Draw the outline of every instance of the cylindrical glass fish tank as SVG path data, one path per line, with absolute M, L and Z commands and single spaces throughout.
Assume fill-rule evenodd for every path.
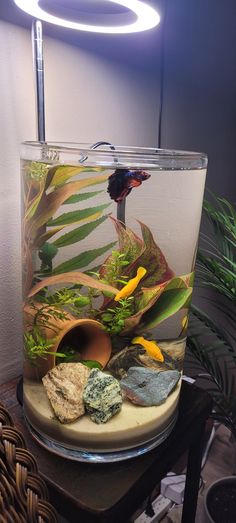
M 24 344 L 24 411 L 26 422 L 34 438 L 53 452 L 82 461 L 104 462 L 125 459 L 141 454 L 161 443 L 168 435 L 176 422 L 186 340 L 186 334 L 194 277 L 194 264 L 196 255 L 207 162 L 205 154 L 191 152 L 102 145 L 98 150 L 82 144 L 25 142 L 22 146 L 22 180 L 23 214 L 22 221 Z

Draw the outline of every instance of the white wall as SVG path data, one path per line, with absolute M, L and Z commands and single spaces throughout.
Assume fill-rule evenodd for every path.
M 140 72 L 137 67 L 133 68 L 113 62 L 58 41 L 45 37 L 44 47 L 45 61 L 46 129 L 46 140 L 94 142 L 103 139 L 119 144 L 155 146 L 157 141 L 158 97 L 157 74 Z M 0 270 L 0 383 L 21 373 L 22 351 L 21 298 L 20 223 L 20 198 L 19 143 L 24 140 L 35 140 L 34 81 L 32 67 L 31 36 L 28 30 L 0 21 L 0 103 L 1 107 L 0 124 Z

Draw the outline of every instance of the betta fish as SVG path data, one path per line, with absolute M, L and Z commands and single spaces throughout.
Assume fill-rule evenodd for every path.
M 111 199 L 118 203 L 122 202 L 126 198 L 133 188 L 141 185 L 143 181 L 147 180 L 151 175 L 141 170 L 116 169 L 114 173 L 108 177 L 109 179 L 107 192 L 109 193 Z

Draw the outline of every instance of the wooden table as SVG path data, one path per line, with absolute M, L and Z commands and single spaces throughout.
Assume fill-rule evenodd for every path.
M 188 451 L 188 458 L 185 495 L 183 508 L 182 523 L 194 523 L 199 485 L 202 452 L 205 424 L 212 407 L 212 401 L 206 392 L 183 381 L 180 400 L 178 422 L 167 440 L 155 449 L 140 457 L 121 462 L 104 464 L 91 464 L 74 462 L 52 454 L 37 444 L 32 438 L 25 427 L 22 408 L 18 403 L 16 397 L 16 389 L 17 379 L 0 386 L 0 400 L 8 409 L 16 426 L 24 435 L 28 449 L 33 453 L 37 460 L 39 470 L 49 487 L 52 503 L 58 511 L 62 515 L 72 523 L 93 523 L 97 522 L 126 523 L 165 475 L 171 470 L 176 462 L 184 452 Z

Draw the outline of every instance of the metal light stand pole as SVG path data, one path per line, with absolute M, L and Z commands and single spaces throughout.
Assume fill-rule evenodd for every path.
M 44 72 L 43 49 L 43 42 L 42 25 L 41 21 L 37 20 L 33 20 L 32 25 L 32 40 L 33 62 L 35 77 L 36 104 L 37 128 L 37 137 L 39 142 L 45 142 L 45 111 L 44 88 Z
M 37 128 L 37 137 L 38 141 L 42 143 L 45 142 L 45 108 L 44 85 L 44 71 L 43 48 L 43 38 L 42 25 L 41 21 L 35 19 L 32 23 L 32 41 L 33 63 L 35 78 L 36 106 Z M 121 221 L 125 225 L 125 198 L 123 201 L 117 204 L 117 219 Z M 106 144 L 111 145 L 111 149 L 116 149 L 108 142 L 98 142 L 92 146 L 91 149 L 95 149 L 102 144 Z

